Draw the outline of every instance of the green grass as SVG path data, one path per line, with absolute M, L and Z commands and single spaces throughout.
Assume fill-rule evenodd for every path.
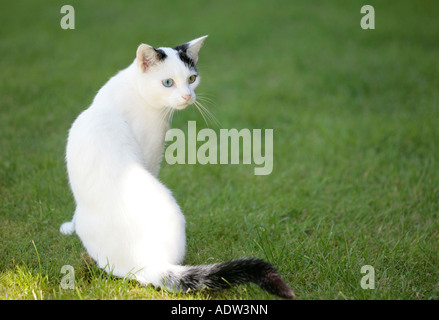
M 171 189 L 186 215 L 188 243 L 186 264 L 203 264 L 254 255 L 272 262 L 301 299 L 438 299 L 439 199 L 439 121 L 438 7 L 435 1 L 369 1 L 376 9 L 376 30 L 361 30 L 360 25 L 362 1 L 227 1 L 209 2 L 149 2 L 70 1 L 76 12 L 76 30 L 61 30 L 59 23 L 61 18 L 59 1 L 3 1 L 0 5 L 0 164 L 0 299 L 274 299 L 252 284 L 217 293 L 205 291 L 186 294 L 172 294 L 106 274 L 88 261 L 78 237 L 63 237 L 58 231 L 60 224 L 71 218 L 74 207 L 66 176 L 64 154 L 67 132 L 75 117 L 89 105 L 95 94 L 108 78 L 131 62 L 138 44 L 144 42 L 157 46 L 174 45 L 206 34 L 210 34 L 200 54 L 199 68 L 203 79 L 198 91 L 210 97 L 214 103 L 208 106 L 224 128 L 274 129 L 274 170 L 269 176 L 254 176 L 252 165 L 163 165 L 160 178 Z M 174 115 L 173 126 L 186 129 L 188 120 L 196 120 L 198 130 L 204 126 L 204 118 L 193 108 Z M 362 265 L 372 265 L 375 270 L 375 290 L 365 290 L 360 287 Z M 75 290 L 61 289 L 62 265 L 74 266 Z

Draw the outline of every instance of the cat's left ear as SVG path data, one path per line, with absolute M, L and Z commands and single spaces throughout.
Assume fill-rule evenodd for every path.
M 198 53 L 204 42 L 204 40 L 208 37 L 206 34 L 205 36 L 195 39 L 191 41 L 186 44 L 187 46 L 186 52 L 189 57 L 195 62 L 193 63 L 197 63 L 198 59 Z

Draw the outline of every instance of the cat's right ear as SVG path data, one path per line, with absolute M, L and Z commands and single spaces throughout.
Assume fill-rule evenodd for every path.
M 145 44 L 141 44 L 137 49 L 136 56 L 137 60 L 137 64 L 142 73 L 146 72 L 148 69 L 159 61 L 159 52 L 157 52 L 157 50 L 150 46 Z

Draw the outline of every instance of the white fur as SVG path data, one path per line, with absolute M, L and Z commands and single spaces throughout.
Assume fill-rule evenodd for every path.
M 100 89 L 90 107 L 79 115 L 70 129 L 66 153 L 67 166 L 70 183 L 76 203 L 76 208 L 72 221 L 64 223 L 59 230 L 64 234 L 77 233 L 89 255 L 96 260 L 99 267 L 118 276 L 132 276 L 142 283 L 163 286 L 163 277 L 169 269 L 179 270 L 185 254 L 185 219 L 170 191 L 157 179 L 164 146 L 164 137 L 168 127 L 168 108 L 182 109 L 196 100 L 194 91 L 199 83 L 199 77 L 190 85 L 186 79 L 195 72 L 188 69 L 171 48 L 161 48 L 168 56 L 163 62 L 155 61 L 153 47 L 143 44 L 138 47 L 135 59 L 131 65 L 114 76 Z M 205 37 L 188 42 L 194 62 L 198 57 L 198 51 Z M 163 86 L 162 79 L 173 78 L 175 86 L 168 88 Z

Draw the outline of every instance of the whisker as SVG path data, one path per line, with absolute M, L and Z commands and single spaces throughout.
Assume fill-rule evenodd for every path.
M 211 99 L 210 98 L 198 95 L 197 97 L 198 99 L 209 103 L 214 104 L 214 101 Z
M 161 111 L 161 116 L 159 122 L 160 128 L 162 125 L 163 124 L 164 124 L 168 110 L 168 107 L 164 107 Z
M 204 114 L 205 118 L 206 117 L 213 123 L 217 126 L 221 128 L 222 126 L 220 122 L 217 119 L 203 104 L 198 101 L 196 101 L 197 108 L 200 110 L 200 113 Z M 208 124 L 207 122 L 206 120 L 206 124 Z
M 199 106 L 199 102 L 195 101 L 194 104 L 197 108 L 202 116 L 207 126 L 209 126 L 209 124 L 202 110 Z
M 170 117 L 169 124 L 171 124 L 172 123 L 173 117 L 176 111 L 176 109 L 172 108 L 171 114 Z
M 213 96 L 207 93 L 197 93 L 197 96 L 206 97 L 204 98 L 209 98 L 209 96 Z
M 161 127 L 164 115 L 166 112 L 166 107 L 165 107 L 161 109 L 160 112 L 159 117 L 160 115 L 159 122 L 159 127 Z
M 207 109 L 203 103 L 205 103 L 215 106 L 215 103 L 212 99 L 207 96 L 209 94 L 203 93 L 198 93 L 197 96 L 198 103 L 199 103 L 201 108 L 205 111 L 205 113 L 211 121 L 212 122 L 216 124 L 217 126 L 222 127 L 221 123 L 218 120 L 213 114 L 211 111 Z
M 168 122 L 169 125 L 169 117 L 172 112 L 173 112 L 173 109 L 174 108 L 165 106 L 160 110 L 160 114 L 159 125 L 160 127 L 167 122 Z
M 214 118 L 206 108 L 199 102 L 197 103 L 200 111 L 204 116 L 207 120 L 206 123 L 209 127 L 209 120 L 213 125 L 215 119 Z

